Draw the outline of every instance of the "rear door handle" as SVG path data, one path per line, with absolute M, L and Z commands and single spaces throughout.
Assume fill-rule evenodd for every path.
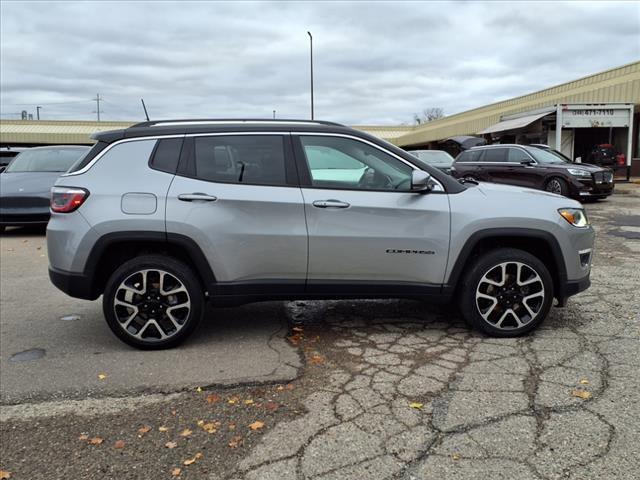
M 179 194 L 178 199 L 182 201 L 192 202 L 193 201 L 202 201 L 209 202 L 216 201 L 217 197 L 210 195 L 204 193 L 196 192 L 189 194 Z
M 327 200 L 318 200 L 313 202 L 313 206 L 320 208 L 347 208 L 351 205 L 348 203 L 333 199 Z

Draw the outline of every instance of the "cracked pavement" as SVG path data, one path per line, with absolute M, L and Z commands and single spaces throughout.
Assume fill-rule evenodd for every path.
M 196 437 L 190 446 L 207 449 L 198 469 L 184 466 L 180 478 L 208 478 L 212 480 L 365 479 L 639 479 L 640 425 L 638 410 L 640 399 L 640 270 L 640 187 L 626 186 L 609 200 L 585 205 L 598 233 L 591 289 L 571 299 L 565 309 L 553 308 L 545 324 L 528 336 L 516 339 L 493 339 L 468 329 L 453 309 L 404 300 L 289 302 L 282 312 L 295 327 L 290 333 L 290 342 L 306 359 L 290 389 L 268 385 L 236 388 L 233 392 L 214 386 L 204 393 L 259 396 L 265 402 L 272 397 L 285 406 L 269 414 L 265 430 L 250 435 L 240 449 L 228 450 L 225 439 L 216 436 Z M 19 466 L 20 450 L 39 429 L 24 427 L 35 419 L 75 439 L 83 426 L 95 424 L 96 411 L 85 412 L 86 420 L 65 423 L 69 414 L 82 406 L 56 414 L 35 404 L 3 407 L 2 439 L 12 438 L 18 446 L 2 444 L 2 468 Z M 78 465 L 74 478 L 160 478 L 157 474 L 131 473 L 126 462 L 158 467 L 168 479 L 176 459 L 143 459 L 142 446 L 134 446 L 129 456 L 109 457 L 102 451 L 69 449 Z M 103 419 L 102 435 L 109 436 L 109 417 L 134 428 L 145 408 L 148 422 L 162 424 L 164 412 L 150 413 L 154 408 L 125 405 Z M 182 411 L 198 411 L 203 400 L 194 392 L 153 398 L 157 405 L 182 403 Z M 250 421 L 238 407 L 217 413 L 222 421 Z M 40 478 L 60 478 L 46 475 L 54 467 L 42 465 Z M 249 313 L 262 311 L 259 306 L 247 306 Z M 102 477 L 90 469 L 102 465 Z M 122 462 L 118 471 L 112 464 Z

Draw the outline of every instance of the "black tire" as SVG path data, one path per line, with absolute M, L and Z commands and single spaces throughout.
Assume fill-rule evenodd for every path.
M 459 303 L 461 312 L 466 321 L 473 327 L 491 336 L 498 337 L 517 337 L 534 329 L 547 317 L 553 301 L 553 282 L 549 271 L 542 261 L 528 252 L 513 248 L 499 248 L 482 254 L 474 260 L 465 272 L 459 291 Z M 519 272 L 537 280 L 533 284 L 514 287 L 520 291 L 511 291 L 511 287 L 507 288 L 513 278 L 505 281 L 505 287 L 495 287 L 483 279 L 488 274 L 506 272 L 505 278 L 509 278 L 513 272 Z M 481 290 L 491 288 L 497 291 L 490 296 L 496 295 L 494 307 L 488 315 L 487 312 L 492 304 L 491 300 L 477 299 L 477 294 L 482 295 L 490 292 Z M 504 327 L 499 328 L 494 320 L 505 315 Z M 524 323 L 515 319 L 521 315 L 529 315 L 530 319 Z M 533 302 L 527 305 L 536 314 L 531 316 L 525 306 L 525 302 Z M 527 295 L 538 294 L 534 299 L 526 299 Z M 502 270 L 501 264 L 509 264 L 510 261 L 512 266 L 507 265 L 506 270 Z M 481 311 L 484 306 L 487 319 L 483 318 Z M 517 264 L 522 264 L 528 268 L 518 267 Z M 544 296 L 539 297 L 539 288 Z M 497 299 L 508 297 L 505 301 Z M 503 288 L 506 292 L 498 292 Z M 537 274 L 537 279 L 531 272 Z M 513 314 L 507 312 L 512 309 Z
M 569 188 L 568 184 L 564 179 L 557 177 L 553 177 L 546 181 L 545 190 L 554 193 L 565 196 L 569 196 Z
M 190 267 L 171 257 L 159 255 L 147 255 L 134 258 L 121 265 L 111 276 L 107 282 L 103 296 L 103 312 L 108 325 L 115 335 L 124 342 L 139 349 L 152 350 L 172 348 L 180 344 L 194 331 L 201 319 L 204 308 L 204 293 L 202 285 Z M 155 291 L 158 301 L 154 298 L 147 303 L 142 295 L 130 293 L 134 298 L 126 302 L 132 304 L 131 311 L 136 308 L 131 328 L 135 328 L 138 324 L 142 324 L 139 330 L 132 333 L 146 334 L 143 327 L 148 323 L 152 323 L 148 328 L 151 334 L 158 332 L 159 327 L 168 338 L 137 338 L 123 328 L 121 319 L 123 310 L 129 312 L 128 307 L 115 306 L 116 295 L 127 295 L 127 289 L 122 287 L 124 281 L 133 281 L 146 270 L 152 271 L 145 274 L 149 279 L 146 283 L 151 284 L 144 291 L 150 295 Z M 161 277 L 152 272 L 156 271 L 170 274 L 168 278 L 173 285 L 182 284 L 185 290 L 173 295 L 164 295 L 158 290 L 160 282 L 152 283 Z M 188 307 L 180 308 L 183 318 L 179 319 L 178 326 L 173 327 L 177 323 L 170 320 L 167 309 L 179 308 L 178 302 L 188 302 Z M 168 335 L 162 324 L 176 329 Z M 149 313 L 154 304 L 159 313 Z M 175 301 L 176 307 L 167 302 Z M 147 310 L 141 313 L 143 307 Z

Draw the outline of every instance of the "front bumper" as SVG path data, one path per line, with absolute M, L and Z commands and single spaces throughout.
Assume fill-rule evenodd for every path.
M 559 286 L 558 291 L 556 297 L 558 302 L 557 307 L 564 307 L 569 297 L 573 296 L 589 288 L 591 284 L 590 279 L 590 274 L 587 275 L 579 280 L 565 281 Z
M 88 300 L 94 300 L 98 298 L 100 294 L 96 294 L 93 287 L 93 283 L 90 278 L 83 274 L 68 272 L 49 267 L 49 277 L 52 283 L 60 290 L 72 297 Z

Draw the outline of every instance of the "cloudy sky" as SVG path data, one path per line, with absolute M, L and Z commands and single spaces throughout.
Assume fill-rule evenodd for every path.
M 268 2 L 256 3 L 192 2 L 14 2 L 3 0 L 0 4 L 0 113 L 2 119 L 17 118 L 23 109 L 35 114 L 35 105 L 43 105 L 42 119 L 96 119 L 95 93 L 103 97 L 103 120 L 142 120 L 139 98 L 144 96 L 151 118 L 210 117 L 271 117 L 274 108 L 280 118 L 307 118 L 309 114 L 309 29 L 314 37 L 315 101 L 316 117 L 351 124 L 411 124 L 413 113 L 435 106 L 450 114 L 526 93 L 640 59 L 640 3 L 634 2 L 406 2 Z

